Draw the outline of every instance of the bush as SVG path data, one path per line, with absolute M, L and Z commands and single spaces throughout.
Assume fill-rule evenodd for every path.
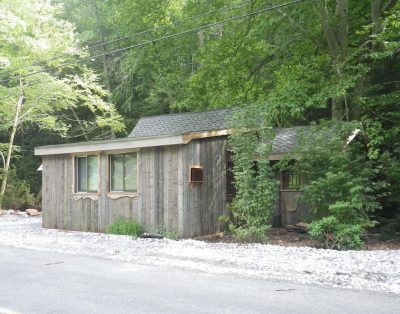
M 313 222 L 310 226 L 310 234 L 320 246 L 333 249 L 359 249 L 363 245 L 362 236 L 366 229 L 374 224 L 372 220 L 372 214 L 381 209 L 380 198 L 385 187 L 384 183 L 380 182 L 379 175 L 380 170 L 376 166 L 375 161 L 370 159 L 365 150 L 365 144 L 356 138 L 348 144 L 348 136 L 361 126 L 357 123 L 346 123 L 332 122 L 325 125 L 314 126 L 308 131 L 300 134 L 298 146 L 295 153 L 299 161 L 294 165 L 294 169 L 304 174 L 307 179 L 307 184 L 303 187 L 302 200 L 309 205 L 311 210 L 310 215 Z
M 267 231 L 270 226 L 271 221 L 272 211 L 275 206 L 278 188 L 278 181 L 271 166 L 269 159 L 272 149 L 272 142 L 275 134 L 268 120 L 256 107 L 248 107 L 243 111 L 237 112 L 232 119 L 231 124 L 234 131 L 229 138 L 229 143 L 233 151 L 233 171 L 236 194 L 231 204 L 232 216 L 232 222 L 229 227 L 230 231 L 234 234 L 239 241 L 248 242 L 265 242 L 267 237 Z M 265 124 L 261 125 L 259 124 L 265 118 Z
M 229 230 L 229 226 L 230 220 L 229 216 L 225 215 L 222 215 L 218 217 L 218 220 L 219 224 L 218 228 L 220 232 L 227 232 Z
M 168 239 L 175 240 L 179 239 L 178 238 L 178 236 L 175 231 L 170 231 L 165 228 L 164 224 L 160 224 L 157 229 L 157 233 L 163 236 Z
M 267 233 L 270 227 L 269 225 L 257 226 L 235 227 L 234 225 L 230 225 L 231 229 L 232 232 L 238 241 L 242 242 L 246 242 L 255 243 L 253 242 L 266 243 L 267 241 Z
M 29 185 L 23 180 L 18 179 L 14 168 L 10 168 L 9 177 L 2 205 L 3 208 L 13 209 L 24 210 L 28 208 L 38 208 L 41 200 L 37 198 L 31 193 Z
M 106 231 L 108 234 L 125 235 L 129 235 L 134 237 L 138 237 L 143 233 L 143 229 L 141 225 L 137 222 L 133 221 L 129 221 L 122 219 L 118 219 L 109 226 L 108 227 Z
M 361 249 L 363 242 L 361 238 L 363 234 L 365 226 L 361 223 L 355 224 L 348 224 L 340 223 L 336 217 L 332 216 L 329 216 L 313 222 L 309 226 L 308 230 L 312 239 L 316 241 L 319 246 L 325 248 L 330 249 L 345 250 L 350 249 L 352 250 Z

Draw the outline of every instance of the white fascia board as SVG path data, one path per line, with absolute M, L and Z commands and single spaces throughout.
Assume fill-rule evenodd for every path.
M 98 141 L 76 143 L 44 146 L 36 147 L 34 152 L 36 156 L 55 155 L 63 154 L 86 153 L 104 151 L 110 151 L 132 149 L 137 149 L 141 148 L 183 144 L 183 140 L 182 135 L 175 135 L 173 136 L 154 137 L 138 138 L 128 138 Z

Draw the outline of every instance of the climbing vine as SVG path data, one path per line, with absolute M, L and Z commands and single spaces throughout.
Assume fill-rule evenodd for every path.
M 237 238 L 242 241 L 252 241 L 265 242 L 267 238 L 267 232 L 270 227 L 272 212 L 276 199 L 278 182 L 268 159 L 272 149 L 272 140 L 274 136 L 273 130 L 269 125 L 267 117 L 257 114 L 257 110 L 251 108 L 246 110 L 246 114 L 242 111 L 237 112 L 232 119 L 233 133 L 230 137 L 229 143 L 233 151 L 233 159 L 234 163 L 233 172 L 235 181 L 236 195 L 232 203 L 233 222 L 230 226 L 230 230 L 234 233 Z

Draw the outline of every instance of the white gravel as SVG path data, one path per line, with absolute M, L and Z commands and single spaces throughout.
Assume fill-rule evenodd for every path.
M 272 245 L 251 244 L 247 245 L 218 243 L 208 243 L 191 240 L 174 241 L 170 240 L 134 239 L 128 236 L 121 236 L 93 233 L 77 232 L 41 229 L 41 217 L 29 218 L 11 215 L 1 215 L 0 220 L 0 245 L 61 253 L 108 258 L 132 263 L 170 266 L 213 273 L 227 273 L 260 278 L 270 278 L 305 283 L 320 284 L 353 289 L 362 289 L 400 294 L 400 250 L 354 251 L 348 251 L 342 252 L 304 247 L 288 247 Z

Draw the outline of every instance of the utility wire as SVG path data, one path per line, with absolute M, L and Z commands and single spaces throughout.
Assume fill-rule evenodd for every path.
M 254 16 L 265 12 L 272 11 L 277 9 L 294 5 L 301 3 L 308 0 L 295 0 L 295 1 L 273 6 L 256 11 L 250 13 L 237 16 L 221 21 L 219 21 L 203 25 L 199 27 L 168 35 L 161 37 L 148 40 L 141 43 L 136 44 L 126 47 L 103 53 L 93 56 L 87 57 L 71 62 L 64 63 L 60 65 L 36 71 L 23 75 L 16 76 L 9 79 L 4 80 L 0 81 L 0 83 L 6 83 L 16 79 L 19 79 L 42 73 L 72 65 L 83 62 L 89 60 L 94 60 L 101 57 L 114 54 L 128 50 L 159 42 L 168 39 L 186 34 L 192 33 L 201 30 L 211 27 L 224 24 L 247 17 Z
M 125 35 L 121 37 L 116 37 L 107 41 L 103 42 L 97 42 L 90 44 L 85 48 L 91 49 L 103 46 L 121 41 L 124 41 L 131 38 L 167 28 L 177 26 L 187 21 L 193 20 L 215 13 L 226 11 L 230 9 L 237 9 L 247 3 L 251 2 L 253 0 L 246 0 L 236 4 L 209 11 L 204 13 L 180 20 L 168 25 L 164 25 L 154 28 L 147 29 L 131 34 Z M 65 53 L 54 57 L 35 62 L 35 63 L 18 68 L 13 71 L 19 71 L 19 70 L 34 66 L 40 66 L 41 63 L 52 61 L 72 56 L 75 54 Z
M 253 0 L 246 0 L 229 6 L 217 9 L 210 11 L 181 20 L 178 21 L 169 25 L 164 25 L 154 28 L 148 29 L 132 34 L 131 34 L 104 42 L 99 42 L 92 45 L 91 48 L 93 48 L 120 41 L 128 39 L 138 35 L 142 35 L 150 32 L 159 30 L 173 26 L 176 26 L 181 24 L 184 22 L 199 18 L 205 16 L 210 15 L 210 14 L 219 12 L 226 11 L 233 8 L 238 8 L 243 5 L 252 1 Z

